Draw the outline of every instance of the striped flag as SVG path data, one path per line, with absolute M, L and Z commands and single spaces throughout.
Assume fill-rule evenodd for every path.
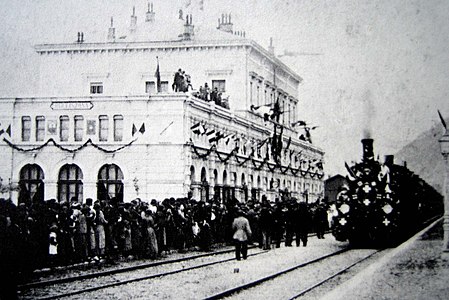
M 205 133 L 206 131 L 206 130 L 203 124 L 200 123 L 202 122 L 198 122 L 198 123 L 192 126 L 191 128 L 192 132 L 198 135 L 201 134 L 201 135 Z

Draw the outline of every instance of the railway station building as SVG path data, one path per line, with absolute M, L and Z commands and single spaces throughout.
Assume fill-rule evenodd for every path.
M 241 32 L 234 31 L 230 15 L 220 16 L 218 28 L 196 27 L 191 15 L 180 16 L 171 20 L 159 20 L 152 7 L 140 15 L 134 11 L 128 28 L 119 33 L 112 20 L 99 35 L 80 32 L 74 34 L 74 42 L 41 44 L 34 46 L 39 59 L 39 88 L 34 97 L 1 98 L 0 103 L 0 152 L 2 188 L 0 197 L 10 198 L 16 203 L 28 203 L 40 199 L 61 201 L 116 198 L 126 202 L 138 198 L 144 200 L 186 197 L 207 201 L 211 199 L 226 201 L 233 197 L 241 201 L 260 200 L 264 194 L 271 201 L 286 195 L 313 202 L 324 195 L 323 151 L 309 141 L 299 138 L 300 132 L 292 125 L 297 119 L 298 89 L 302 78 L 277 58 L 272 48 L 267 50 Z M 180 68 L 189 74 L 194 91 L 181 92 L 173 90 L 173 76 Z M 196 92 L 206 84 L 220 93 L 224 102 L 207 101 Z M 256 108 L 273 106 L 276 102 L 281 112 L 277 120 L 263 115 Z

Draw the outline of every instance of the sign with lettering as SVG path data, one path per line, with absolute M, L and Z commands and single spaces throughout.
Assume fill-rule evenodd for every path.
M 51 108 L 54 110 L 89 110 L 93 108 L 93 106 L 92 102 L 88 101 L 55 101 L 51 103 Z

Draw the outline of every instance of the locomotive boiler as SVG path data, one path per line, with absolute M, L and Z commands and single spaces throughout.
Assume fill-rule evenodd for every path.
M 349 240 L 351 244 L 357 245 L 380 246 L 390 246 L 398 243 L 418 230 L 423 222 L 443 213 L 443 197 L 432 187 L 405 166 L 394 164 L 394 157 L 390 155 L 385 157 L 384 164 L 374 158 L 373 139 L 362 139 L 363 153 L 362 161 L 351 166 L 345 165 L 348 172 L 348 185 L 341 187 L 336 200 L 332 221 L 332 232 L 336 239 L 340 241 Z

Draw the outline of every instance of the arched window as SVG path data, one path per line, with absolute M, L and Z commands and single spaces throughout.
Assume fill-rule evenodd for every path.
M 208 201 L 209 197 L 209 184 L 207 180 L 207 176 L 206 169 L 203 167 L 201 171 L 201 191 L 200 195 L 201 201 Z
M 44 175 L 43 171 L 39 165 L 35 164 L 27 164 L 22 168 L 20 172 L 19 183 L 20 189 L 18 203 L 24 203 L 28 206 L 35 202 L 44 201 Z
M 78 202 L 82 202 L 83 198 L 83 174 L 81 170 L 77 165 L 73 164 L 67 164 L 61 167 L 58 178 L 58 198 L 60 202 L 71 202 L 72 198 L 76 198 Z
M 246 182 L 245 175 L 246 174 L 242 173 L 241 178 L 241 186 L 243 195 L 243 199 L 241 200 L 244 200 L 246 203 L 248 200 L 248 186 Z
M 191 184 L 195 182 L 195 168 L 196 167 L 192 166 L 190 168 L 190 180 Z
M 221 188 L 218 183 L 218 172 L 215 168 L 213 172 L 214 176 L 214 184 L 213 182 L 214 188 L 214 200 L 216 201 L 220 201 L 221 195 Z
M 122 172 L 120 168 L 114 164 L 106 164 L 101 167 L 98 175 L 97 190 L 97 198 L 100 200 L 109 200 L 115 197 L 118 202 L 123 202 L 123 181 L 124 177 Z

